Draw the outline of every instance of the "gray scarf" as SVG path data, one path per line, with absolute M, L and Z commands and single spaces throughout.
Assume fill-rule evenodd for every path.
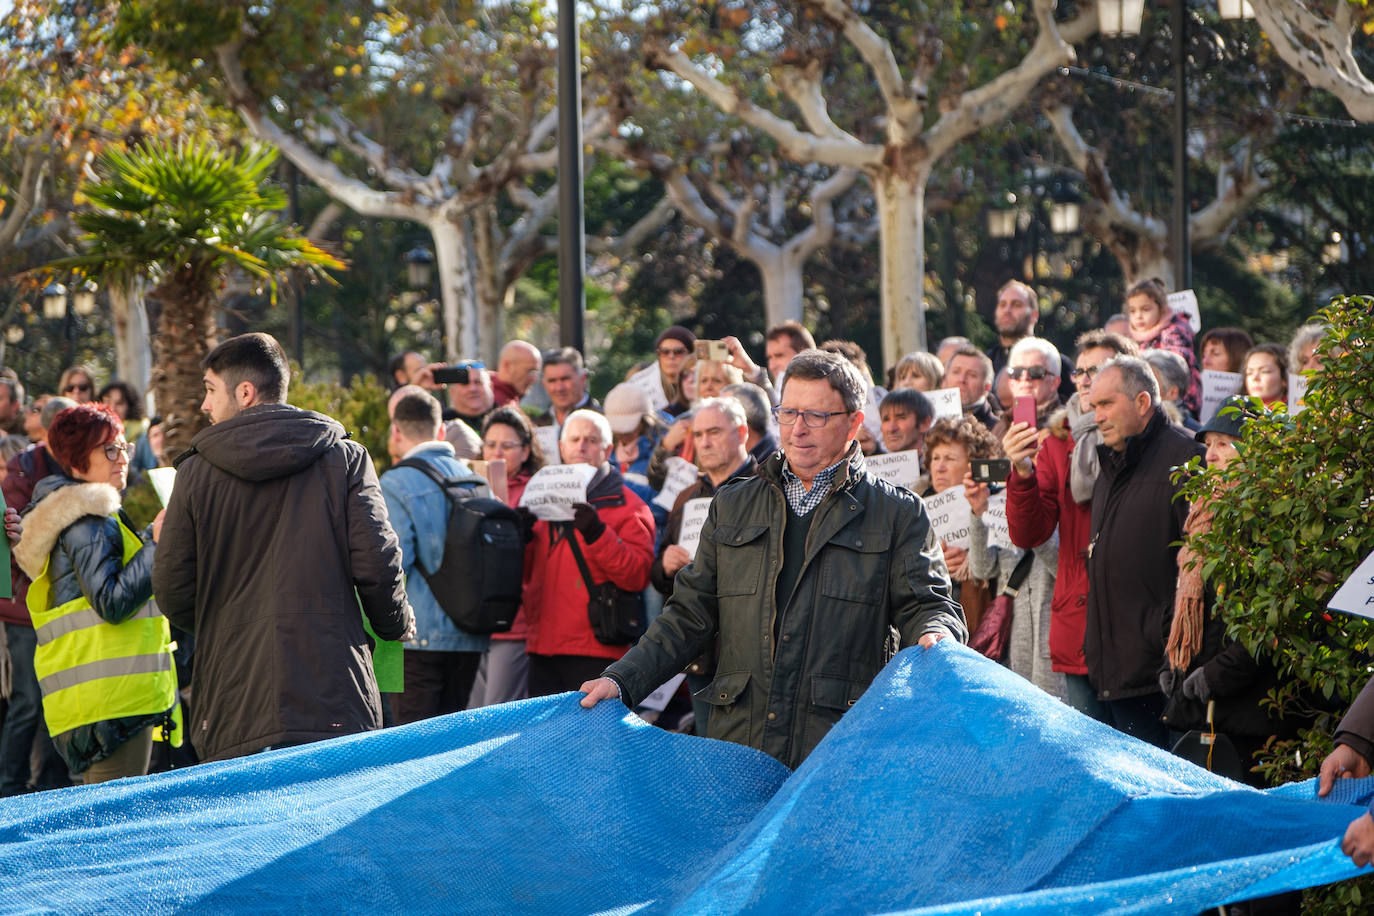
M 1069 470 L 1071 494 L 1076 502 L 1083 504 L 1090 502 L 1095 482 L 1099 472 L 1099 461 L 1096 447 L 1103 442 L 1092 412 L 1081 411 L 1079 393 L 1074 393 L 1066 405 L 1071 436 L 1074 443 Z

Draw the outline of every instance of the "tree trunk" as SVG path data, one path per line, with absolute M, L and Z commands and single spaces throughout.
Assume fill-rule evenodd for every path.
M 481 352 L 479 336 L 476 284 L 471 261 L 471 245 L 464 217 L 453 220 L 444 215 L 429 224 L 435 244 L 442 306 L 445 354 L 445 359 L 451 363 L 464 358 L 477 358 Z
M 474 211 L 472 249 L 476 288 L 478 316 L 478 335 L 481 349 L 473 355 L 493 368 L 497 365 L 499 351 L 504 341 L 504 314 L 507 290 L 505 266 L 502 261 L 495 223 L 494 206 L 485 206 Z
M 891 367 L 906 353 L 927 348 L 923 302 L 924 256 L 924 191 L 929 172 L 928 163 L 898 172 L 885 168 L 871 176 L 879 209 L 881 258 L 881 324 L 884 364 Z
M 115 340 L 117 376 L 133 385 L 142 395 L 147 393 L 151 377 L 152 361 L 149 323 L 143 301 L 144 283 L 141 279 L 135 279 L 128 284 L 112 286 L 108 292 L 111 305 Z
M 768 257 L 751 257 L 761 275 L 765 309 L 765 327 L 772 327 L 786 320 L 803 321 L 803 263 L 805 258 L 800 259 L 788 257 L 785 249 L 780 249 Z
M 158 333 L 154 339 L 156 362 L 152 374 L 152 385 L 156 402 L 164 423 L 166 454 L 177 456 L 190 447 L 191 439 L 209 422 L 200 409 L 204 396 L 202 361 L 216 341 L 214 298 L 203 294 L 199 285 L 178 275 L 159 287 L 156 294 L 162 306 Z

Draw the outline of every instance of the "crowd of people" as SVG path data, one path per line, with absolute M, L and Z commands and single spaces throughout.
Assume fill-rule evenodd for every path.
M 995 345 L 985 351 L 958 337 L 900 359 L 879 386 L 860 347 L 848 340 L 817 341 L 796 321 L 767 329 L 759 363 L 738 336 L 701 341 L 685 326 L 664 329 L 652 357 L 596 399 L 580 352 L 509 341 L 494 368 L 472 360 L 446 366 L 409 351 L 390 362 L 389 469 L 377 477 L 372 458 L 332 419 L 288 406 L 290 374 L 279 344 L 262 333 L 225 340 L 205 361 L 207 427 L 184 456 L 163 456 L 158 423 L 131 385 L 73 366 L 54 392 L 30 398 L 14 372 L 0 371 L 6 505 L 24 513 L 14 557 L 15 598 L 0 601 L 9 662 L 0 757 L 0 796 L 147 772 L 156 737 L 182 748 L 167 759 L 221 759 L 533 696 L 581 690 L 585 706 L 616 697 L 664 726 L 753 745 L 795 767 L 862 693 L 897 648 L 952 639 L 971 644 L 1083 713 L 1166 749 L 1192 728 L 1215 728 L 1236 745 L 1248 781 L 1256 750 L 1305 723 L 1277 720 L 1262 701 L 1278 674 L 1224 632 L 1185 537 L 1210 525 L 1210 507 L 1183 501 L 1170 470 L 1196 456 L 1217 467 L 1236 459 L 1252 397 L 1273 410 L 1296 409 L 1293 381 L 1314 369 L 1321 326 L 1301 327 L 1288 346 L 1254 341 L 1240 328 L 1195 329 L 1154 280 L 1132 286 L 1119 316 L 1078 338 L 1073 355 L 1034 334 L 1040 310 L 1032 288 L 1013 280 L 998 292 Z M 493 532 L 515 530 L 519 587 L 481 584 L 480 602 L 511 605 L 501 627 L 463 629 L 436 577 L 455 536 L 451 485 Z M 120 508 L 120 494 L 140 473 L 176 461 L 176 486 L 164 512 L 139 533 Z M 560 515 L 530 511 L 526 489 L 555 465 L 586 465 L 576 500 Z M 1371 729 L 1349 727 L 1338 750 L 1340 775 L 1368 773 Z M 398 665 L 382 661 L 388 645 L 400 644 Z

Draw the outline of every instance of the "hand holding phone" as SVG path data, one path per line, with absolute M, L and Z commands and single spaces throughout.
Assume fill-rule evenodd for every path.
M 730 357 L 729 347 L 722 340 L 707 340 L 697 339 L 695 346 L 695 359 L 716 362 L 728 362 Z
M 1004 483 L 1008 478 L 1011 471 L 1011 460 L 1004 458 L 994 458 L 992 459 L 971 459 L 970 464 L 970 475 L 973 481 L 980 483 Z
M 1017 396 L 1013 408 L 1013 422 L 1025 423 L 1031 429 L 1038 428 L 1036 402 L 1034 396 Z

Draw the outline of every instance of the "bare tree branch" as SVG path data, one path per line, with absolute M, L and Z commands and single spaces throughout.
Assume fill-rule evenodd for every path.
M 38 209 L 43 199 L 43 189 L 49 158 L 48 145 L 54 136 L 50 125 L 34 137 L 16 140 L 16 145 L 23 149 L 23 160 L 19 180 L 13 189 L 13 198 L 3 221 L 0 225 L 0 251 L 13 245 L 33 212 Z
M 907 142 L 920 132 L 924 99 L 918 99 L 905 83 L 890 44 L 873 30 L 845 0 L 811 0 L 811 4 L 837 25 L 871 70 L 890 115 L 889 128 L 890 139 L 899 143 Z M 911 133 L 907 136 L 892 135 L 894 129 L 904 134 Z
M 1340 99 L 1355 120 L 1374 123 L 1374 82 L 1361 70 L 1353 52 L 1352 35 L 1356 25 L 1352 4 L 1342 0 L 1336 3 L 1334 17 L 1328 20 L 1312 10 L 1307 0 L 1251 0 L 1256 18 L 1282 60 L 1296 71 L 1312 86 L 1328 91 Z

